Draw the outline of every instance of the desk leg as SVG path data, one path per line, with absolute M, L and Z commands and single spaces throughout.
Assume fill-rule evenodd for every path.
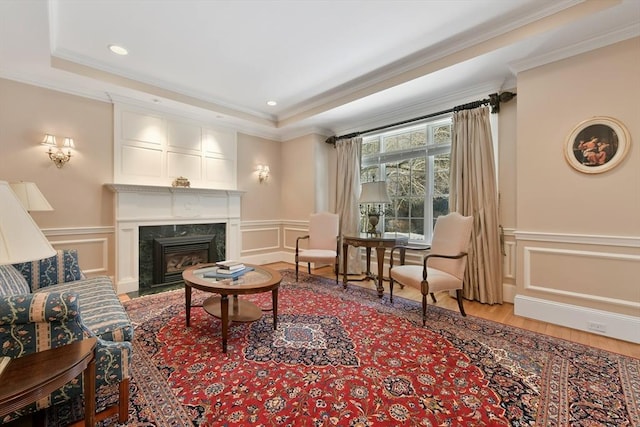
M 95 407 L 96 403 L 95 392 L 96 383 L 95 364 L 95 356 L 93 356 L 83 374 L 84 384 L 84 396 L 85 414 L 84 416 L 85 426 L 95 427 Z
M 347 276 L 348 270 L 347 272 L 348 266 L 348 249 L 349 245 L 347 243 L 343 243 L 343 286 L 345 290 L 347 287 Z
M 384 256 L 386 248 L 384 247 L 376 247 L 376 252 L 378 268 L 377 287 L 378 297 L 382 298 L 384 292 L 383 283 L 383 278 Z
M 222 334 L 222 345 L 223 353 L 227 353 L 227 347 L 229 316 L 229 300 L 227 295 L 221 295 L 221 312 Z
M 366 276 L 369 278 L 373 277 L 372 276 L 370 268 L 371 260 L 371 248 L 372 247 L 368 246 L 366 248 Z

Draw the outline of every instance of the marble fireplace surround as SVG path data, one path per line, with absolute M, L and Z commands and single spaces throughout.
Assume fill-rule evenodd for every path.
M 139 291 L 139 251 L 138 244 L 140 226 L 221 223 L 226 224 L 226 259 L 238 259 L 241 252 L 240 222 L 241 218 L 241 197 L 244 192 L 235 190 L 225 190 L 122 184 L 104 184 L 115 193 L 116 229 L 115 257 L 116 261 L 114 283 L 119 294 Z

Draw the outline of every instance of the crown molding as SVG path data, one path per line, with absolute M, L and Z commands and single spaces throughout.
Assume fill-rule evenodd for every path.
M 620 42 L 631 38 L 640 36 L 640 24 L 632 24 L 625 27 L 619 28 L 606 34 L 591 38 L 572 45 L 536 56 L 513 62 L 508 65 L 511 71 L 515 74 L 537 67 L 572 57 L 584 53 Z

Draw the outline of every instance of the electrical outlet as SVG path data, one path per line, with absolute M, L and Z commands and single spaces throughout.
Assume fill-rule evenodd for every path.
M 606 334 L 607 330 L 607 326 L 606 324 L 592 321 L 589 321 L 587 326 L 588 330 L 600 333 Z

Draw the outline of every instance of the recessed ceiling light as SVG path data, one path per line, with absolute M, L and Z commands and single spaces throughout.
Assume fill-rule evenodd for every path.
M 277 102 L 272 100 L 271 101 L 267 101 L 266 104 L 269 106 L 276 106 L 277 104 Z
M 123 56 L 128 54 L 128 50 L 121 46 L 112 44 L 108 46 L 111 52 L 112 52 L 119 55 L 123 55 Z

